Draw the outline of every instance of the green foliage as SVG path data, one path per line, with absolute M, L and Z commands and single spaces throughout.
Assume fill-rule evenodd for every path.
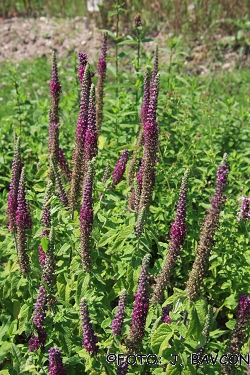
M 170 230 L 175 214 L 181 180 L 185 169 L 190 168 L 187 217 L 187 235 L 165 296 L 164 306 L 170 306 L 170 324 L 161 321 L 162 306 L 150 306 L 140 353 L 156 355 L 162 359 L 153 367 L 146 363 L 129 368 L 130 374 L 221 374 L 220 360 L 191 364 L 191 355 L 204 347 L 206 355 L 219 356 L 226 352 L 226 344 L 235 325 L 238 299 L 242 293 L 250 294 L 249 279 L 250 252 L 249 247 L 249 223 L 237 221 L 238 196 L 249 195 L 250 180 L 249 153 L 249 70 L 215 76 L 199 77 L 186 73 L 179 47 L 180 40 L 175 38 L 168 41 L 171 57 L 170 65 L 160 62 L 161 83 L 158 108 L 159 146 L 155 188 L 144 232 L 138 240 L 133 232 L 137 214 L 128 211 L 128 201 L 131 191 L 124 178 L 115 189 L 110 189 L 111 178 L 102 184 L 103 174 L 108 162 L 113 170 L 121 150 L 127 148 L 132 156 L 139 130 L 143 70 L 147 63 L 152 65 L 151 57 L 141 50 L 140 64 L 132 64 L 129 72 L 126 65 L 132 55 L 136 62 L 138 39 L 130 37 L 118 42 L 119 47 L 131 45 L 127 55 L 120 56 L 119 81 L 113 66 L 109 63 L 105 92 L 104 119 L 100 136 L 93 195 L 94 207 L 94 223 L 90 244 L 93 267 L 88 274 L 82 269 L 80 251 L 79 205 L 72 220 L 71 212 L 62 207 L 56 191 L 50 201 L 52 221 L 55 233 L 56 283 L 55 290 L 56 304 L 46 311 L 45 327 L 47 334 L 45 348 L 30 353 L 28 342 L 33 330 L 33 313 L 42 274 L 38 251 L 39 244 L 47 252 L 49 243 L 46 237 L 40 238 L 43 227 L 41 223 L 43 199 L 49 172 L 47 152 L 49 95 L 49 63 L 44 59 L 21 63 L 15 72 L 9 64 L 4 64 L 0 76 L 6 80 L 1 111 L 3 133 L 0 157 L 1 186 L 0 269 L 0 374 L 48 374 L 48 349 L 55 345 L 60 348 L 68 374 L 116 374 L 117 365 L 106 362 L 107 353 L 126 353 L 124 341 L 128 336 L 135 294 L 137 290 L 143 256 L 150 252 L 149 280 L 151 293 L 168 251 Z M 20 133 L 22 161 L 27 168 L 27 200 L 31 208 L 33 227 L 29 234 L 28 250 L 31 266 L 30 276 L 26 279 L 20 275 L 14 240 L 5 227 L 8 191 L 13 150 L 13 131 Z M 204 215 L 210 204 L 209 199 L 214 192 L 217 167 L 225 151 L 229 154 L 230 173 L 226 190 L 227 201 L 220 216 L 220 224 L 209 261 L 209 269 L 202 288 L 200 300 L 191 303 L 186 297 L 185 286 L 194 256 Z M 58 71 L 63 92 L 60 108 L 60 144 L 69 162 L 74 144 L 74 135 L 78 112 L 78 85 L 67 80 L 69 74 L 74 75 L 74 60 L 62 60 Z M 98 335 L 99 351 L 97 357 L 91 357 L 83 347 L 79 305 L 82 297 L 86 298 L 93 328 Z M 113 337 L 110 326 L 115 313 L 119 295 L 125 287 L 129 296 L 121 336 Z M 214 309 L 208 340 L 203 333 L 209 304 Z M 242 347 L 242 355 L 248 354 L 248 342 Z M 244 363 L 236 372 L 240 375 L 245 370 Z M 22 72 L 27 72 L 27 82 L 22 77 Z M 37 83 L 40 91 L 33 87 L 31 83 Z M 176 356 L 176 366 L 171 364 Z M 142 33 L 140 42 L 145 41 Z M 67 190 L 70 186 L 64 181 Z

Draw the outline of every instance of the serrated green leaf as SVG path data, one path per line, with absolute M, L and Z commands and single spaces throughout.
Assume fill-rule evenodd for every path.
M 78 277 L 77 284 L 76 302 L 77 302 L 79 306 L 79 304 L 82 297 L 84 297 L 86 293 L 89 288 L 90 279 L 90 275 L 88 273 L 86 274 L 85 272 L 81 272 Z
M 158 355 L 162 355 L 163 351 L 168 348 L 169 344 L 169 341 L 174 334 L 174 332 L 170 326 L 166 323 L 164 323 L 160 325 L 152 336 L 151 339 L 152 352 Z
M 31 306 L 24 304 L 21 308 L 18 317 L 19 320 L 18 325 L 18 334 L 21 334 L 24 330 L 25 332 L 26 324 L 29 320 L 31 316 Z

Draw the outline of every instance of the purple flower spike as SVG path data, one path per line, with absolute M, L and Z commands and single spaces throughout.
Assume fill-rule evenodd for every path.
M 175 266 L 177 257 L 179 254 L 181 246 L 184 244 L 186 233 L 186 212 L 187 196 L 189 169 L 187 169 L 182 180 L 178 203 L 177 208 L 176 217 L 173 224 L 171 229 L 169 249 L 166 258 L 165 263 L 163 267 L 159 277 L 157 278 L 152 299 L 153 303 L 162 303 L 164 300 L 164 291 L 166 287 L 169 282 Z
M 82 298 L 80 304 L 80 316 L 82 323 L 83 340 L 83 344 L 87 352 L 91 354 L 93 356 L 97 354 L 98 350 L 98 345 L 97 347 L 98 339 L 92 327 L 92 325 L 90 321 L 89 313 L 87 303 L 85 298 Z
M 250 297 L 243 293 L 240 297 L 237 309 L 236 322 L 235 326 L 231 334 L 227 347 L 227 352 L 230 355 L 239 355 L 242 347 L 247 340 L 246 327 L 250 319 Z M 225 366 L 226 374 L 236 374 L 237 370 L 234 364 L 229 362 Z
M 56 56 L 55 52 L 53 51 L 52 73 L 52 77 L 50 83 L 51 104 L 51 113 L 50 111 L 51 122 L 58 123 L 59 121 L 59 102 L 61 90 L 61 85 L 59 81 L 58 74 Z
M 64 207 L 67 207 L 69 205 L 67 195 L 64 188 L 62 181 L 61 176 L 58 169 L 57 165 L 54 159 L 52 157 L 51 160 L 51 165 L 53 173 L 54 179 L 55 179 L 58 190 L 58 194 L 62 203 Z
M 146 71 L 144 77 L 144 87 L 143 102 L 141 110 L 141 121 L 142 127 L 143 127 L 147 119 L 147 114 L 150 101 L 150 68 L 148 67 L 146 67 Z
M 61 354 L 59 349 L 55 347 L 53 347 L 48 351 L 49 353 L 49 375 L 67 375 L 66 370 L 62 361 Z
M 21 172 L 22 167 L 21 163 L 20 148 L 20 140 L 15 134 L 14 141 L 14 156 L 12 164 L 11 178 L 10 183 L 10 187 L 8 197 L 8 207 L 7 211 L 8 213 L 7 226 L 10 232 L 12 233 L 16 230 L 15 218 L 17 205 L 17 201 L 18 189 Z
M 112 182 L 111 188 L 113 188 L 122 180 L 125 170 L 129 155 L 129 153 L 127 149 L 123 150 L 122 154 L 119 159 L 116 165 L 113 173 L 112 176 L 113 184 Z
M 215 192 L 210 201 L 211 205 L 204 219 L 203 225 L 201 230 L 199 242 L 195 255 L 195 260 L 193 264 L 192 269 L 189 275 L 189 279 L 187 283 L 186 290 L 187 296 L 189 297 L 190 301 L 194 301 L 199 298 L 200 290 L 200 286 L 201 286 L 207 270 L 208 268 L 208 261 L 212 247 L 214 243 L 214 236 L 219 226 L 219 217 L 221 209 L 226 199 L 226 198 L 223 194 L 226 185 L 229 168 L 227 160 L 228 159 L 227 154 L 224 154 L 223 160 L 219 165 L 217 171 L 217 175 Z
M 150 94 L 152 94 L 154 83 L 156 77 L 158 73 L 158 47 L 156 44 L 156 48 L 154 54 L 154 65 L 152 74 L 152 78 L 150 86 Z
M 46 300 L 47 302 L 46 294 L 46 290 L 43 284 L 41 284 L 39 288 L 38 294 L 35 307 L 33 321 L 36 330 L 37 336 L 35 336 L 33 332 L 29 341 L 29 347 L 30 351 L 34 351 L 44 347 L 46 339 L 46 333 L 44 328 L 44 324 L 46 315 Z
M 55 270 L 56 266 L 55 259 L 55 254 L 54 256 L 55 250 L 54 251 L 55 245 L 55 238 L 54 229 L 55 228 L 51 227 L 49 237 L 49 243 L 48 247 L 43 265 L 43 274 L 42 281 L 47 285 L 48 299 L 48 301 L 47 299 L 49 305 L 53 305 L 56 301 L 54 294 L 55 284 Z
M 127 340 L 127 345 L 130 350 L 138 350 L 141 346 L 144 334 L 146 319 L 149 307 L 148 279 L 147 269 L 150 257 L 151 256 L 147 254 L 143 259 L 142 264 L 142 268 L 141 273 L 139 279 L 139 283 L 135 298 L 134 306 L 132 315 L 132 319 L 130 328 L 129 337 Z
M 129 366 L 127 362 L 124 362 L 120 363 L 120 364 L 117 370 L 117 375 L 126 375 L 128 371 L 128 366 Z
M 91 235 L 93 224 L 93 206 L 92 195 L 94 172 L 94 167 L 95 159 L 92 159 L 89 163 L 87 173 L 85 177 L 83 192 L 82 203 L 80 213 L 80 252 L 83 265 L 87 272 L 89 272 L 91 267 L 91 259 L 89 245 L 90 233 Z
M 116 336 L 120 334 L 121 334 L 122 327 L 125 314 L 125 310 L 126 304 L 127 294 L 126 290 L 123 290 L 119 298 L 118 306 L 117 311 L 115 315 L 111 325 L 111 329 L 115 337 Z
M 78 57 L 79 61 L 78 72 L 80 83 L 81 84 L 82 84 L 84 73 L 86 66 L 88 62 L 88 57 L 86 53 L 80 52 L 79 51 Z
M 250 220 L 250 197 L 245 197 L 243 196 L 238 199 L 242 201 L 242 202 L 239 209 L 238 216 L 238 221 L 246 220 L 246 221 Z
M 84 151 L 84 157 L 85 161 L 84 172 L 86 173 L 88 162 L 94 158 L 97 155 L 98 149 L 97 143 L 98 139 L 97 131 L 96 126 L 96 115 L 95 90 L 95 86 L 92 84 L 89 97 L 88 119 L 88 123 L 85 136 Z
M 22 170 L 18 189 L 17 202 L 16 217 L 15 217 L 17 237 L 17 251 L 19 262 L 20 270 L 23 275 L 27 275 L 30 270 L 29 260 L 27 252 L 27 236 L 26 229 L 31 228 L 32 226 L 32 221 L 30 215 L 29 209 L 26 201 L 25 192 L 25 169 L 23 166 Z

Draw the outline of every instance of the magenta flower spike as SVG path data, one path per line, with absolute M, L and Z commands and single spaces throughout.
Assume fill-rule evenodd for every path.
M 144 334 L 146 319 L 149 307 L 148 279 L 148 275 L 147 270 L 150 256 L 148 254 L 144 256 L 142 263 L 142 268 L 141 273 L 139 279 L 139 283 L 135 298 L 134 306 L 132 316 L 131 324 L 129 333 L 129 337 L 126 341 L 127 347 L 131 350 L 138 350 L 141 346 Z
M 30 270 L 29 260 L 27 252 L 27 236 L 26 229 L 30 229 L 32 226 L 32 222 L 28 205 L 26 201 L 25 184 L 25 169 L 23 166 L 22 170 L 18 188 L 17 203 L 16 215 L 15 220 L 16 225 L 17 241 L 17 251 L 19 262 L 20 270 L 23 275 L 27 275 Z
M 184 174 L 182 181 L 177 208 L 176 217 L 173 224 L 172 223 L 170 238 L 170 242 L 168 251 L 164 265 L 160 274 L 156 281 L 156 286 L 155 284 L 152 300 L 155 304 L 164 302 L 164 291 L 166 288 L 175 267 L 177 258 L 179 254 L 181 246 L 184 244 L 186 233 L 186 210 L 187 200 L 188 180 L 188 176 L 190 171 L 191 170 L 187 169 Z
M 75 147 L 73 151 L 72 160 L 73 169 L 72 170 L 70 191 L 69 194 L 69 201 L 72 211 L 74 211 L 78 198 L 80 194 L 81 186 L 83 178 L 82 173 L 82 164 L 84 156 L 84 150 L 85 136 L 88 124 L 88 117 L 89 95 L 89 80 L 90 74 L 89 65 L 88 62 L 85 68 L 81 89 L 81 96 L 80 113 L 78 119 L 76 130 L 75 141 Z
M 124 150 L 123 150 L 122 154 L 119 159 L 116 165 L 113 173 L 112 176 L 113 184 L 112 182 L 111 188 L 114 188 L 122 179 L 125 172 L 127 161 L 128 161 L 129 153 L 127 149 L 126 149 Z
M 223 194 L 227 181 L 229 170 L 229 166 L 227 161 L 228 157 L 225 153 L 223 159 L 219 165 L 217 171 L 217 175 L 215 192 L 211 199 L 211 205 L 204 219 L 203 224 L 200 235 L 199 243 L 196 250 L 195 257 L 191 272 L 189 274 L 189 278 L 187 282 L 186 288 L 186 292 L 188 297 L 190 301 L 194 301 L 199 298 L 200 292 L 200 288 L 208 268 L 208 261 L 212 247 L 214 243 L 214 237 L 215 233 L 219 226 L 219 218 L 220 212 L 226 199 L 226 198 Z
M 90 250 L 89 245 L 90 235 L 92 231 L 93 223 L 93 204 L 92 195 L 94 172 L 94 167 L 95 159 L 92 159 L 89 163 L 87 172 L 85 177 L 83 191 L 82 203 L 80 213 L 80 252 L 83 266 L 88 273 L 91 268 L 91 261 Z
M 83 345 L 85 348 L 87 352 L 93 356 L 97 354 L 98 350 L 98 345 L 97 347 L 98 340 L 97 336 L 94 331 L 90 320 L 89 312 L 86 299 L 82 297 L 80 304 L 80 316 L 82 324 L 83 340 Z
M 29 341 L 29 350 L 31 351 L 35 351 L 41 348 L 43 349 L 44 347 L 47 335 L 44 326 L 45 319 L 46 315 L 47 303 L 46 304 L 47 299 L 46 297 L 47 293 L 45 288 L 43 284 L 41 284 L 39 288 L 38 294 L 35 307 L 33 321 L 35 328 L 36 332 L 36 336 L 33 332 Z
M 98 62 L 98 69 L 97 67 L 98 72 L 97 93 L 97 97 L 96 118 L 96 124 L 98 133 L 100 133 L 101 125 L 103 118 L 103 106 L 104 86 L 104 82 L 106 77 L 106 73 L 107 65 L 106 67 L 107 46 L 107 33 L 105 32 L 104 31 L 103 36 L 102 47 L 100 56 Z
M 115 337 L 116 336 L 121 334 L 121 332 L 125 314 L 126 303 L 127 295 L 127 291 L 125 290 L 123 290 L 119 298 L 118 306 L 117 311 L 115 315 L 111 325 L 111 329 Z
M 92 83 L 89 98 L 88 118 L 88 122 L 85 136 L 84 151 L 84 173 L 86 173 L 88 165 L 88 162 L 94 158 L 97 154 L 98 150 L 98 146 L 97 144 L 98 138 L 96 124 L 96 113 L 95 92 L 95 87 Z
M 16 229 L 15 217 L 16 215 L 17 203 L 18 189 L 22 166 L 21 164 L 20 145 L 20 139 L 15 134 L 14 139 L 14 156 L 12 164 L 11 176 L 9 192 L 8 197 L 8 207 L 7 211 L 8 215 L 7 222 L 7 226 L 10 232 L 14 233 Z
M 148 67 L 146 67 L 146 71 L 144 77 L 144 88 L 143 101 L 141 111 L 141 121 L 142 129 L 147 119 L 147 114 L 150 101 L 150 68 Z
M 239 355 L 242 347 L 248 339 L 246 332 L 246 327 L 250 319 L 250 297 L 243 293 L 240 297 L 237 309 L 236 319 L 236 323 L 234 328 L 231 334 L 227 347 L 227 353 L 232 356 L 236 355 L 237 356 Z M 233 375 L 237 373 L 237 369 L 233 363 L 229 361 L 225 366 L 226 373 L 229 374 L 233 374 Z
M 55 51 L 53 51 L 52 73 L 52 77 L 50 83 L 51 106 L 51 112 L 50 114 L 51 118 L 51 122 L 58 123 L 59 123 L 59 103 L 61 91 L 61 85 L 59 81 L 58 74 L 57 64 Z
M 67 375 L 66 370 L 62 361 L 61 354 L 59 349 L 55 347 L 53 347 L 48 351 L 49 353 L 49 375 Z

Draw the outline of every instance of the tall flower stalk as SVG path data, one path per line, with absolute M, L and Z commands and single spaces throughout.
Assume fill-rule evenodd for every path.
M 141 346 L 144 334 L 146 319 L 149 307 L 148 274 L 147 270 L 150 258 L 149 254 L 144 256 L 142 263 L 142 267 L 139 279 L 139 283 L 135 298 L 130 329 L 129 333 L 129 337 L 126 342 L 128 348 L 133 351 L 138 350 Z
M 54 305 L 56 301 L 55 296 L 55 285 L 56 281 L 55 274 L 56 265 L 55 258 L 55 235 L 53 225 L 50 230 L 49 239 L 48 249 L 47 250 L 46 255 L 43 266 L 43 272 L 42 281 L 46 284 L 47 296 L 47 301 L 50 306 Z
M 141 219 L 142 219 L 142 209 L 145 209 L 145 213 L 148 209 L 150 204 L 155 181 L 155 170 L 156 154 L 158 150 L 158 125 L 156 119 L 156 112 L 158 99 L 159 85 L 159 75 L 157 74 L 153 83 L 152 93 L 150 99 L 147 115 L 147 120 L 144 126 L 144 149 L 142 161 L 143 174 L 142 177 L 142 186 L 139 206 L 138 211 L 138 216 L 137 221 L 135 227 L 135 234 L 139 237 L 142 232 L 144 224 Z
M 78 119 L 76 130 L 75 141 L 75 147 L 73 151 L 72 160 L 73 169 L 72 170 L 70 191 L 69 194 L 69 203 L 72 210 L 72 216 L 80 194 L 81 189 L 82 177 L 82 162 L 84 154 L 84 148 L 85 136 L 87 128 L 88 122 L 88 115 L 89 95 L 89 91 L 90 73 L 89 66 L 88 62 L 85 68 L 81 89 L 81 94 L 80 113 Z
M 223 159 L 219 165 L 217 170 L 217 174 L 216 185 L 215 193 L 211 199 L 211 205 L 204 219 L 203 225 L 201 230 L 199 242 L 195 255 L 195 259 L 190 273 L 186 288 L 186 292 L 188 297 L 190 301 L 194 301 L 199 298 L 200 292 L 200 288 L 207 271 L 208 267 L 208 261 L 212 248 L 214 241 L 214 236 L 219 226 L 219 215 L 226 198 L 223 194 L 227 181 L 229 170 L 229 166 L 227 161 L 228 157 L 225 153 Z
M 93 204 L 92 195 L 94 172 L 94 164 L 95 160 L 93 158 L 89 163 L 87 172 L 85 177 L 83 191 L 82 203 L 80 213 L 80 253 L 83 265 L 86 271 L 89 272 L 91 268 L 91 259 L 89 242 L 90 238 L 90 235 L 92 231 L 93 223 Z
M 59 81 L 58 74 L 57 63 L 55 51 L 53 51 L 52 73 L 52 77 L 50 83 L 51 106 L 51 122 L 58 123 L 59 123 L 59 103 L 61 91 L 61 85 Z
M 69 204 L 67 195 L 64 188 L 60 173 L 58 169 L 57 165 L 54 159 L 52 157 L 51 160 L 51 166 L 53 173 L 54 179 L 56 183 L 58 191 L 59 196 L 63 206 L 67 207 Z
M 93 356 L 97 354 L 98 350 L 98 345 L 97 347 L 98 340 L 97 336 L 94 331 L 90 320 L 89 312 L 86 299 L 82 297 L 80 304 L 80 316 L 82 323 L 83 343 L 84 346 L 87 352 L 91 354 Z
M 242 347 L 245 343 L 247 341 L 246 326 L 250 319 L 250 297 L 243 293 L 240 297 L 237 309 L 236 323 L 234 328 L 231 334 L 227 347 L 227 353 L 232 356 L 234 355 L 238 356 L 240 352 Z M 229 362 L 225 366 L 226 374 L 233 375 L 237 373 L 237 368 L 236 370 L 235 364 Z
M 115 337 L 116 336 L 120 334 L 121 334 L 122 327 L 124 319 L 125 313 L 126 302 L 127 296 L 127 291 L 124 289 L 121 293 L 119 299 L 117 311 L 115 315 L 113 321 L 112 319 L 111 329 Z
M 23 166 L 19 182 L 17 200 L 17 206 L 15 219 L 17 239 L 17 251 L 20 269 L 21 273 L 27 276 L 30 270 L 29 259 L 27 252 L 27 234 L 26 230 L 32 228 L 32 222 L 28 205 L 26 201 L 25 182 L 25 169 Z
M 97 97 L 96 118 L 96 124 L 98 133 L 100 133 L 101 125 L 103 118 L 103 105 L 104 87 L 104 83 L 106 76 L 106 67 L 107 45 L 107 35 L 109 35 L 105 32 L 104 31 L 103 36 L 102 47 L 100 57 L 98 61 L 98 69 L 97 67 L 98 72 L 97 93 Z
M 43 204 L 42 213 L 42 220 L 41 220 L 46 229 L 43 229 L 41 236 L 41 240 L 44 236 L 48 239 L 50 233 L 49 229 L 51 226 L 51 212 L 50 214 L 51 208 L 50 199 L 51 199 L 53 192 L 53 183 L 49 180 L 46 187 Z M 46 255 L 41 245 L 39 245 L 39 260 L 41 265 L 43 266 Z
M 17 205 L 17 201 L 19 181 L 20 179 L 22 166 L 21 163 L 20 144 L 20 140 L 15 133 L 14 138 L 14 156 L 12 164 L 11 176 L 9 192 L 8 197 L 8 207 L 7 211 L 8 215 L 7 220 L 7 226 L 10 232 L 13 233 L 16 231 L 16 225 L 15 220 Z
M 33 332 L 29 341 L 29 347 L 30 351 L 34 351 L 44 347 L 47 335 L 44 327 L 45 317 L 46 319 L 47 299 L 47 293 L 44 285 L 42 283 L 39 288 L 38 294 L 35 307 L 33 321 L 35 327 L 36 333 L 35 335 Z
M 177 208 L 176 217 L 173 224 L 171 228 L 170 241 L 168 252 L 166 258 L 165 263 L 159 276 L 156 281 L 156 283 L 152 299 L 153 303 L 160 303 L 164 302 L 164 292 L 172 274 L 176 263 L 177 257 L 179 254 L 181 246 L 184 244 L 186 233 L 186 209 L 187 199 L 188 181 L 189 169 L 187 169 L 184 174 L 182 181 Z

